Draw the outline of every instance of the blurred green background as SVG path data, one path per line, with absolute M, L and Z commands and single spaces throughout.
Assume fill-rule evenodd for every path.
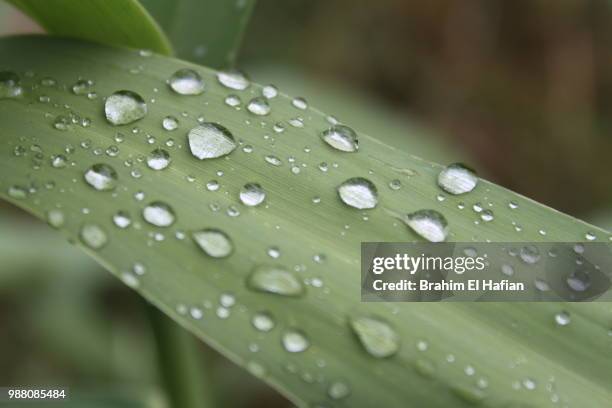
M 380 139 L 394 140 L 399 147 L 416 155 L 442 163 L 464 160 L 494 182 L 565 212 L 612 230 L 610 153 L 612 149 L 612 1 L 485 0 L 462 2 L 447 0 L 414 1 L 388 0 L 373 2 L 362 0 L 259 0 L 247 31 L 238 63 L 258 83 L 273 83 L 286 93 L 305 96 L 311 104 Z M 0 385 L 67 385 L 87 399 L 89 406 L 94 406 L 97 397 L 113 393 L 116 407 L 164 406 L 156 349 L 146 303 L 44 225 L 4 203 L 0 205 L 0 376 Z M 291 405 L 273 391 L 199 342 L 194 357 L 205 371 L 220 407 L 285 407 Z M 0 34 L 39 32 L 38 26 L 12 8 L 0 2 Z

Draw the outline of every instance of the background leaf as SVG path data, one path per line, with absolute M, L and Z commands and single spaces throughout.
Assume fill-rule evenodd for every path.
M 90 0 L 84 1 L 62 0 L 47 0 L 43 1 L 29 0 L 8 0 L 35 20 L 49 33 L 99 42 L 105 44 L 152 50 L 158 53 L 168 55 L 172 53 L 172 48 L 168 40 L 153 18 L 152 18 L 137 0 Z
M 164 29 L 175 48 L 176 52 L 179 57 L 219 69 L 234 66 L 243 34 L 255 4 L 255 0 L 177 0 L 173 1 L 159 0 L 142 0 L 142 3 Z
M 583 241 L 588 231 L 607 242 L 610 234 L 482 180 L 468 196 L 436 198 L 441 192 L 434 182 L 441 168 L 360 133 L 360 153 L 340 154 L 321 142 L 319 132 L 329 126 L 325 115 L 314 109 L 298 110 L 282 95 L 271 100 L 272 113 L 263 119 L 223 103 L 230 92 L 239 94 L 244 103 L 262 92 L 256 84 L 241 92 L 223 88 L 210 70 L 177 60 L 72 41 L 38 37 L 26 37 L 0 40 L 3 69 L 12 69 L 22 77 L 23 97 L 0 100 L 0 120 L 3 130 L 0 152 L 0 191 L 6 199 L 42 218 L 52 209 L 59 209 L 66 216 L 61 232 L 174 319 L 238 363 L 247 367 L 300 405 L 317 404 L 344 406 L 467 406 L 476 403 L 490 407 L 507 405 L 548 406 L 553 396 L 580 406 L 605 406 L 611 396 L 607 376 L 612 366 L 608 353 L 610 314 L 607 304 L 364 304 L 359 301 L 359 244 L 363 241 L 412 241 L 420 239 L 388 213 L 434 208 L 447 216 L 453 241 Z M 401 351 L 389 359 L 376 359 L 365 352 L 348 326 L 348 317 L 355 314 L 378 315 L 393 324 L 401 339 Z M 198 123 L 198 117 L 225 125 L 242 145 L 226 159 L 201 162 L 192 157 L 186 146 L 186 132 Z M 290 299 L 250 291 L 244 283 L 254 265 L 281 263 L 310 283 L 304 298 Z M 131 126 L 112 127 L 103 119 L 103 98 L 122 88 L 140 93 L 149 104 L 147 117 Z M 368 177 L 379 187 L 379 208 L 366 212 L 349 209 L 338 200 L 335 187 L 352 176 Z M 208 258 L 189 238 L 189 231 L 205 227 L 220 228 L 232 238 L 235 252 L 225 260 Z M 206 84 L 206 93 L 196 97 L 175 95 L 164 83 L 174 71 L 188 66 L 200 72 Z M 120 182 L 115 192 L 97 192 L 83 182 L 83 173 L 92 163 L 108 163 L 116 169 Z M 139 217 L 144 206 L 154 200 L 167 201 L 177 214 L 177 223 L 167 230 L 150 226 Z M 245 182 L 259 182 L 267 191 L 266 206 L 255 208 L 242 207 L 236 196 Z M 85 248 L 78 238 L 83 223 L 96 223 L 106 231 L 110 242 L 98 251 Z M 284 333 L 297 328 L 305 333 L 311 345 L 304 353 L 288 353 L 280 344 Z M 158 173 L 147 168 L 143 159 L 157 146 L 170 151 L 172 166 Z M 96 100 L 68 91 L 80 76 L 95 81 Z M 268 311 L 277 324 L 266 334 L 251 327 L 254 313 Z M 119 210 L 130 212 L 134 224 L 128 229 L 115 228 L 110 219 Z M 495 220 L 484 224 L 470 208 L 478 202 L 494 210 Z M 176 116 L 181 124 L 175 132 L 164 131 L 160 124 L 166 115 Z M 553 316 L 562 309 L 572 314 L 572 325 L 558 327 Z M 51 155 L 66 154 L 70 165 L 60 169 L 49 167 Z M 79 119 L 64 131 L 53 128 L 58 115 Z M 332 399 L 338 384 L 346 385 L 349 394 L 339 400 Z M 284 163 L 276 168 L 263 159 L 273 153 Z M 271 247 L 279 247 L 280 257 L 273 261 L 267 253 Z M 146 273 L 138 275 L 133 271 L 136 261 L 146 266 Z M 396 177 L 403 185 L 398 191 L 386 187 Z M 221 188 L 212 192 L 205 185 L 216 178 Z M 298 117 L 303 117 L 303 128 L 287 124 Z M 272 127 L 282 121 L 286 131 L 277 134 Z M 329 163 L 327 173 L 317 169 L 321 162 Z M 231 307 L 225 300 L 229 293 L 237 302 Z M 509 200 L 517 201 L 518 210 L 508 208 Z M 465 375 L 468 365 L 478 374 Z M 22 200 L 15 191 L 28 191 Z

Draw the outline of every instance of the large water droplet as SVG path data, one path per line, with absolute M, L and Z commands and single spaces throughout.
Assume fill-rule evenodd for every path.
M 147 160 L 147 166 L 154 170 L 162 170 L 168 167 L 171 161 L 170 155 L 166 150 L 162 149 L 155 149 L 148 155 Z
M 0 99 L 9 98 L 13 98 L 18 97 L 22 95 L 23 91 L 22 87 L 20 85 L 20 80 L 19 76 L 15 73 L 11 71 L 0 71 Z
M 268 100 L 264 97 L 255 97 L 249 101 L 247 106 L 247 110 L 252 113 L 259 116 L 264 116 L 269 114 L 271 110 Z
M 192 237 L 199 247 L 208 255 L 214 258 L 221 258 L 229 256 L 234 248 L 231 240 L 227 234 L 220 230 L 212 228 L 208 228 L 202 230 L 196 231 L 192 233 Z
M 355 178 L 351 178 L 343 182 L 338 188 L 338 193 L 342 201 L 349 206 L 359 209 L 370 209 L 376 207 L 378 201 L 377 194 L 377 188 L 372 182 L 364 178 L 356 177 Z
M 143 210 L 142 214 L 144 219 L 149 223 L 155 226 L 160 227 L 167 227 L 171 225 L 175 222 L 176 216 L 171 206 L 163 202 L 159 201 L 154 201 L 147 205 Z
M 438 185 L 443 189 L 449 193 L 457 195 L 458 194 L 463 194 L 472 191 L 476 186 L 478 182 L 478 178 L 472 169 L 460 163 L 455 163 L 448 166 L 439 173 L 438 178 Z
M 247 88 L 250 84 L 249 79 L 242 73 L 238 71 L 227 71 L 223 72 L 217 72 L 217 80 L 224 86 L 231 89 L 238 90 L 243 90 Z
M 198 95 L 204 92 L 205 86 L 204 82 L 198 73 L 191 69 L 179 69 L 168 79 L 168 83 L 172 90 L 181 95 Z
M 248 183 L 243 186 L 240 192 L 239 196 L 241 201 L 244 205 L 251 206 L 257 206 L 261 204 L 265 200 L 266 194 L 262 187 L 257 183 Z
M 250 289 L 257 291 L 286 296 L 300 296 L 304 294 L 305 290 L 303 283 L 292 273 L 281 266 L 264 264 L 255 267 L 251 272 L 246 283 Z
M 386 322 L 379 318 L 363 316 L 350 318 L 350 324 L 365 350 L 371 355 L 378 358 L 383 358 L 392 356 L 399 350 L 400 342 L 400 338 L 394 329 Z
M 416 211 L 405 216 L 404 221 L 412 230 L 422 237 L 431 242 L 442 242 L 448 237 L 448 224 L 445 217 L 440 213 L 434 210 L 423 209 Z
M 103 228 L 96 224 L 90 223 L 86 223 L 81 227 L 79 235 L 80 238 L 83 243 L 90 248 L 95 250 L 100 249 L 106 245 L 108 241 L 107 235 Z
M 147 113 L 147 106 L 143 98 L 137 93 L 127 90 L 122 90 L 114 93 L 106 99 L 105 106 L 105 112 L 107 120 L 114 125 L 123 125 L 131 123 L 143 118 Z
M 87 183 L 95 189 L 99 191 L 109 191 L 115 189 L 118 179 L 117 174 L 113 167 L 103 163 L 99 163 L 91 166 L 84 174 L 84 178 Z
M 321 137 L 327 144 L 338 150 L 346 152 L 354 152 L 358 150 L 358 140 L 357 135 L 354 130 L 349 127 L 342 125 L 335 125 L 322 132 Z
M 282 344 L 285 350 L 292 353 L 297 353 L 305 351 L 310 345 L 310 343 L 306 335 L 302 331 L 295 329 L 289 329 L 283 333 L 282 338 Z
M 189 130 L 188 139 L 191 153 L 200 160 L 220 157 L 231 153 L 236 147 L 236 143 L 233 136 L 229 130 L 216 123 L 208 122 Z

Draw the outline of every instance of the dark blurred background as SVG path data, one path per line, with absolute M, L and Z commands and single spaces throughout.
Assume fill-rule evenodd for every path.
M 612 148 L 612 1 L 592 0 L 473 0 L 469 1 L 341 0 L 259 0 L 245 38 L 239 62 L 256 81 L 277 83 L 284 92 L 304 94 L 310 103 L 369 133 L 392 132 L 411 140 L 405 147 L 426 158 L 443 163 L 462 159 L 493 181 L 560 210 L 612 229 L 612 166 L 609 160 Z M 115 393 L 118 406 L 164 406 L 154 386 L 160 381 L 145 303 L 56 235 L 12 207 L 0 203 L 0 353 L 0 385 L 49 383 L 69 384 L 92 395 Z M 288 402 L 199 342 L 197 359 L 210 372 L 222 406 L 251 407 L 288 407 Z M 5 5 L 0 3 L 0 34 L 39 31 L 36 25 Z M 143 405 L 123 404 L 135 394 L 142 395 Z

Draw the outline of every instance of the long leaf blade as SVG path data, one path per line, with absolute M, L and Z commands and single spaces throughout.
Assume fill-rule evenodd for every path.
M 1 67 L 21 74 L 24 96 L 0 101 L 1 144 L 0 153 L 0 195 L 43 219 L 50 209 L 61 209 L 66 218 L 61 232 L 174 319 L 238 363 L 244 365 L 300 405 L 369 407 L 440 406 L 550 406 L 552 388 L 559 399 L 580 406 L 604 407 L 612 396 L 607 377 L 612 368 L 609 352 L 609 307 L 602 303 L 581 305 L 363 304 L 359 302 L 359 244 L 363 241 L 415 241 L 419 238 L 386 212 L 407 212 L 423 208 L 436 208 L 448 218 L 452 240 L 543 241 L 538 229 L 546 229 L 548 241 L 581 241 L 589 231 L 605 242 L 611 234 L 482 180 L 470 195 L 437 201 L 436 175 L 440 168 L 362 134 L 358 154 L 342 155 L 323 144 L 317 133 L 329 126 L 326 116 L 314 109 L 298 110 L 285 95 L 271 99 L 272 113 L 263 119 L 223 103 L 229 93 L 239 93 L 244 103 L 262 91 L 256 84 L 245 91 L 228 91 L 218 83 L 212 71 L 182 61 L 73 41 L 34 36 L 0 40 Z M 244 146 L 225 159 L 200 162 L 186 148 L 186 133 L 201 117 L 224 124 Z M 349 328 L 347 317 L 356 313 L 381 316 L 393 324 L 402 340 L 399 354 L 378 360 L 367 354 Z M 253 266 L 274 262 L 298 271 L 309 283 L 306 297 L 291 299 L 250 291 L 244 282 Z M 112 127 L 103 119 L 102 98 L 122 88 L 140 93 L 150 105 L 147 117 L 131 126 Z M 366 176 L 379 186 L 380 207 L 365 213 L 343 206 L 334 188 L 347 177 Z M 221 228 L 234 241 L 234 253 L 226 259 L 207 258 L 184 234 L 203 227 Z M 199 72 L 206 82 L 206 92 L 197 98 L 175 95 L 164 81 L 176 70 L 189 67 Z M 97 162 L 112 164 L 119 176 L 120 186 L 114 193 L 95 191 L 83 182 L 83 171 Z M 178 216 L 176 224 L 170 229 L 153 228 L 139 217 L 144 206 L 155 199 L 169 202 Z M 77 238 L 84 222 L 97 223 L 108 233 L 109 244 L 96 251 L 86 248 Z M 245 182 L 259 182 L 269 193 L 265 207 L 244 208 L 236 198 Z M 293 327 L 307 334 L 311 346 L 303 353 L 288 353 L 281 345 L 282 334 Z M 166 171 L 148 170 L 141 159 L 157 146 L 169 149 L 173 162 Z M 479 201 L 493 204 L 495 221 L 476 224 L 477 214 L 457 207 L 460 200 L 468 207 Z M 98 98 L 92 99 L 66 91 L 81 76 L 95 81 Z M 71 125 L 65 132 L 52 128 L 56 116 L 71 112 L 92 122 L 90 126 Z M 269 333 L 258 332 L 251 325 L 254 313 L 268 311 L 277 323 Z M 116 229 L 110 220 L 119 209 L 132 214 L 132 228 Z M 554 323 L 554 314 L 563 309 L 572 312 L 572 324 L 562 334 Z M 167 114 L 180 118 L 178 131 L 164 132 L 160 123 Z M 51 155 L 66 154 L 72 164 L 60 170 L 49 166 Z M 338 383 L 348 386 L 348 394 L 338 401 L 330 396 Z M 284 161 L 278 168 L 267 163 L 264 156 L 274 154 Z M 266 252 L 271 246 L 279 246 L 281 256 L 273 261 Z M 395 178 L 402 180 L 400 191 L 385 188 Z M 215 178 L 222 187 L 212 192 L 204 186 Z M 236 298 L 233 308 L 219 299 L 224 294 Z M 132 272 L 136 261 L 147 267 L 143 275 Z M 303 128 L 287 124 L 297 117 L 303 117 Z M 14 186 L 26 187 L 25 197 L 14 194 Z M 277 134 L 272 126 L 284 122 L 285 131 Z M 327 173 L 317 169 L 322 161 L 330 164 Z M 466 366 L 474 367 L 476 377 L 464 374 Z M 520 211 L 508 209 L 508 201 L 516 201 Z M 323 264 L 313 261 L 316 254 L 326 255 Z M 535 390 L 520 384 L 533 380 Z M 487 386 L 479 388 L 476 381 L 482 377 Z M 516 231 L 513 223 L 520 223 L 524 229 Z M 137 74 L 129 68 L 143 66 Z

